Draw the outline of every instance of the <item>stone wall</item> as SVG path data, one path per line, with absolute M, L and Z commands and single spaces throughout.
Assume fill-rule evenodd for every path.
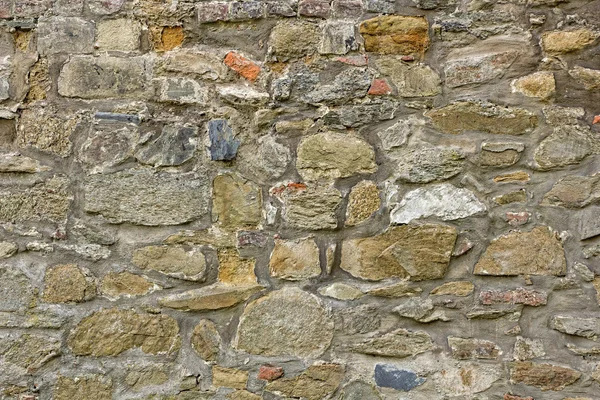
M 353 399 L 599 400 L 600 396 L 600 121 L 600 2 L 596 0 L 218 0 L 0 0 L 0 398 L 26 400 Z

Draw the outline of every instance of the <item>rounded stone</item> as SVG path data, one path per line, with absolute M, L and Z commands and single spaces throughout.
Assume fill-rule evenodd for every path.
M 252 302 L 245 309 L 240 321 L 234 345 L 238 349 L 253 354 L 271 356 L 287 355 L 305 358 L 316 358 L 323 354 L 330 344 L 333 336 L 334 323 L 328 313 L 316 296 L 293 287 L 288 287 L 273 292 Z

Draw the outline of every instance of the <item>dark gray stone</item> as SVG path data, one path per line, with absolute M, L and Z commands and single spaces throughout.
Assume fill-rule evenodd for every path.
M 387 14 L 395 12 L 395 0 L 366 0 L 364 3 L 364 7 L 366 11 L 377 13 L 385 13 Z
M 581 212 L 580 219 L 580 228 L 581 240 L 588 239 L 600 235 L 600 207 L 596 206 L 589 206 Z
M 101 120 L 106 120 L 122 122 L 131 123 L 136 125 L 140 125 L 140 119 L 138 115 L 125 114 L 105 112 L 95 112 L 95 118 Z
M 387 387 L 404 391 L 409 391 L 423 384 L 427 379 L 418 376 L 413 372 L 411 371 L 399 369 L 391 365 L 383 364 L 376 364 L 374 376 L 377 385 L 381 387 Z
M 171 125 L 163 127 L 160 133 L 156 132 L 147 140 L 143 147 L 136 152 L 136 158 L 142 163 L 157 166 L 175 166 L 180 165 L 192 158 L 197 147 L 198 128 L 194 127 L 176 126 Z
M 231 128 L 226 120 L 219 119 L 209 121 L 208 126 L 209 137 L 211 143 L 210 148 L 211 156 L 211 160 L 216 161 L 227 161 L 235 159 L 240 144 L 240 140 L 234 137 L 233 132 Z

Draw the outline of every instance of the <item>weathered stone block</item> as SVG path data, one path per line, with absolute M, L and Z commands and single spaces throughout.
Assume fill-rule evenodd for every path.
M 207 215 L 210 196 L 209 182 L 206 176 L 200 176 L 192 173 L 182 174 L 158 173 L 143 169 L 119 172 L 113 174 L 89 176 L 84 185 L 84 208 L 86 212 L 101 214 L 111 223 L 119 223 L 128 222 L 139 225 L 175 225 L 195 220 Z
M 208 89 L 197 81 L 193 79 L 185 78 L 160 78 L 155 81 L 158 95 L 158 100 L 162 102 L 170 102 L 178 104 L 196 104 L 203 105 L 209 102 L 209 96 Z
M 101 21 L 97 24 L 96 31 L 96 41 L 95 46 L 100 50 L 134 51 L 139 49 L 140 43 L 140 37 L 142 30 L 142 26 L 138 21 L 124 18 L 108 20 Z
M 269 51 L 273 55 L 284 59 L 302 57 L 316 52 L 320 37 L 319 30 L 315 24 L 298 20 L 300 21 L 284 21 L 280 22 L 272 29 L 269 43 L 270 45 Z
M 384 54 L 423 54 L 427 49 L 430 42 L 428 31 L 429 28 L 427 19 L 424 17 L 389 15 L 387 16 L 380 16 L 364 21 L 360 25 L 360 32 L 364 39 L 366 51 Z
M 66 53 L 70 54 L 85 53 L 90 53 L 93 51 L 95 27 L 93 22 L 76 17 L 51 17 L 49 18 L 40 18 L 38 26 L 38 48 L 41 54 L 46 55 L 58 53 Z
M 49 268 L 46 272 L 44 282 L 45 284 L 43 296 L 44 301 L 51 303 L 75 303 L 89 300 L 96 296 L 97 291 L 95 279 L 89 271 L 84 270 L 73 264 L 67 264 L 65 265 L 59 265 Z
M 140 269 L 157 271 L 176 278 L 193 281 L 203 281 L 207 267 L 205 257 L 199 248 L 188 248 L 181 246 L 171 246 L 163 245 L 161 246 L 148 246 L 135 250 L 133 255 L 132 262 Z
M 275 246 L 270 258 L 269 267 L 271 276 L 276 278 L 288 280 L 302 280 L 319 276 L 321 272 L 319 257 L 319 250 L 313 238 L 306 238 L 286 241 L 282 240 L 275 240 Z

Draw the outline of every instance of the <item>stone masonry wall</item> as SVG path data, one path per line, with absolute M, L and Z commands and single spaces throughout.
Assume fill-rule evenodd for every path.
M 20 400 L 200 400 L 276 400 L 280 399 L 399 400 L 477 399 L 482 400 L 600 400 L 600 0 L 0 0 L 0 398 Z

